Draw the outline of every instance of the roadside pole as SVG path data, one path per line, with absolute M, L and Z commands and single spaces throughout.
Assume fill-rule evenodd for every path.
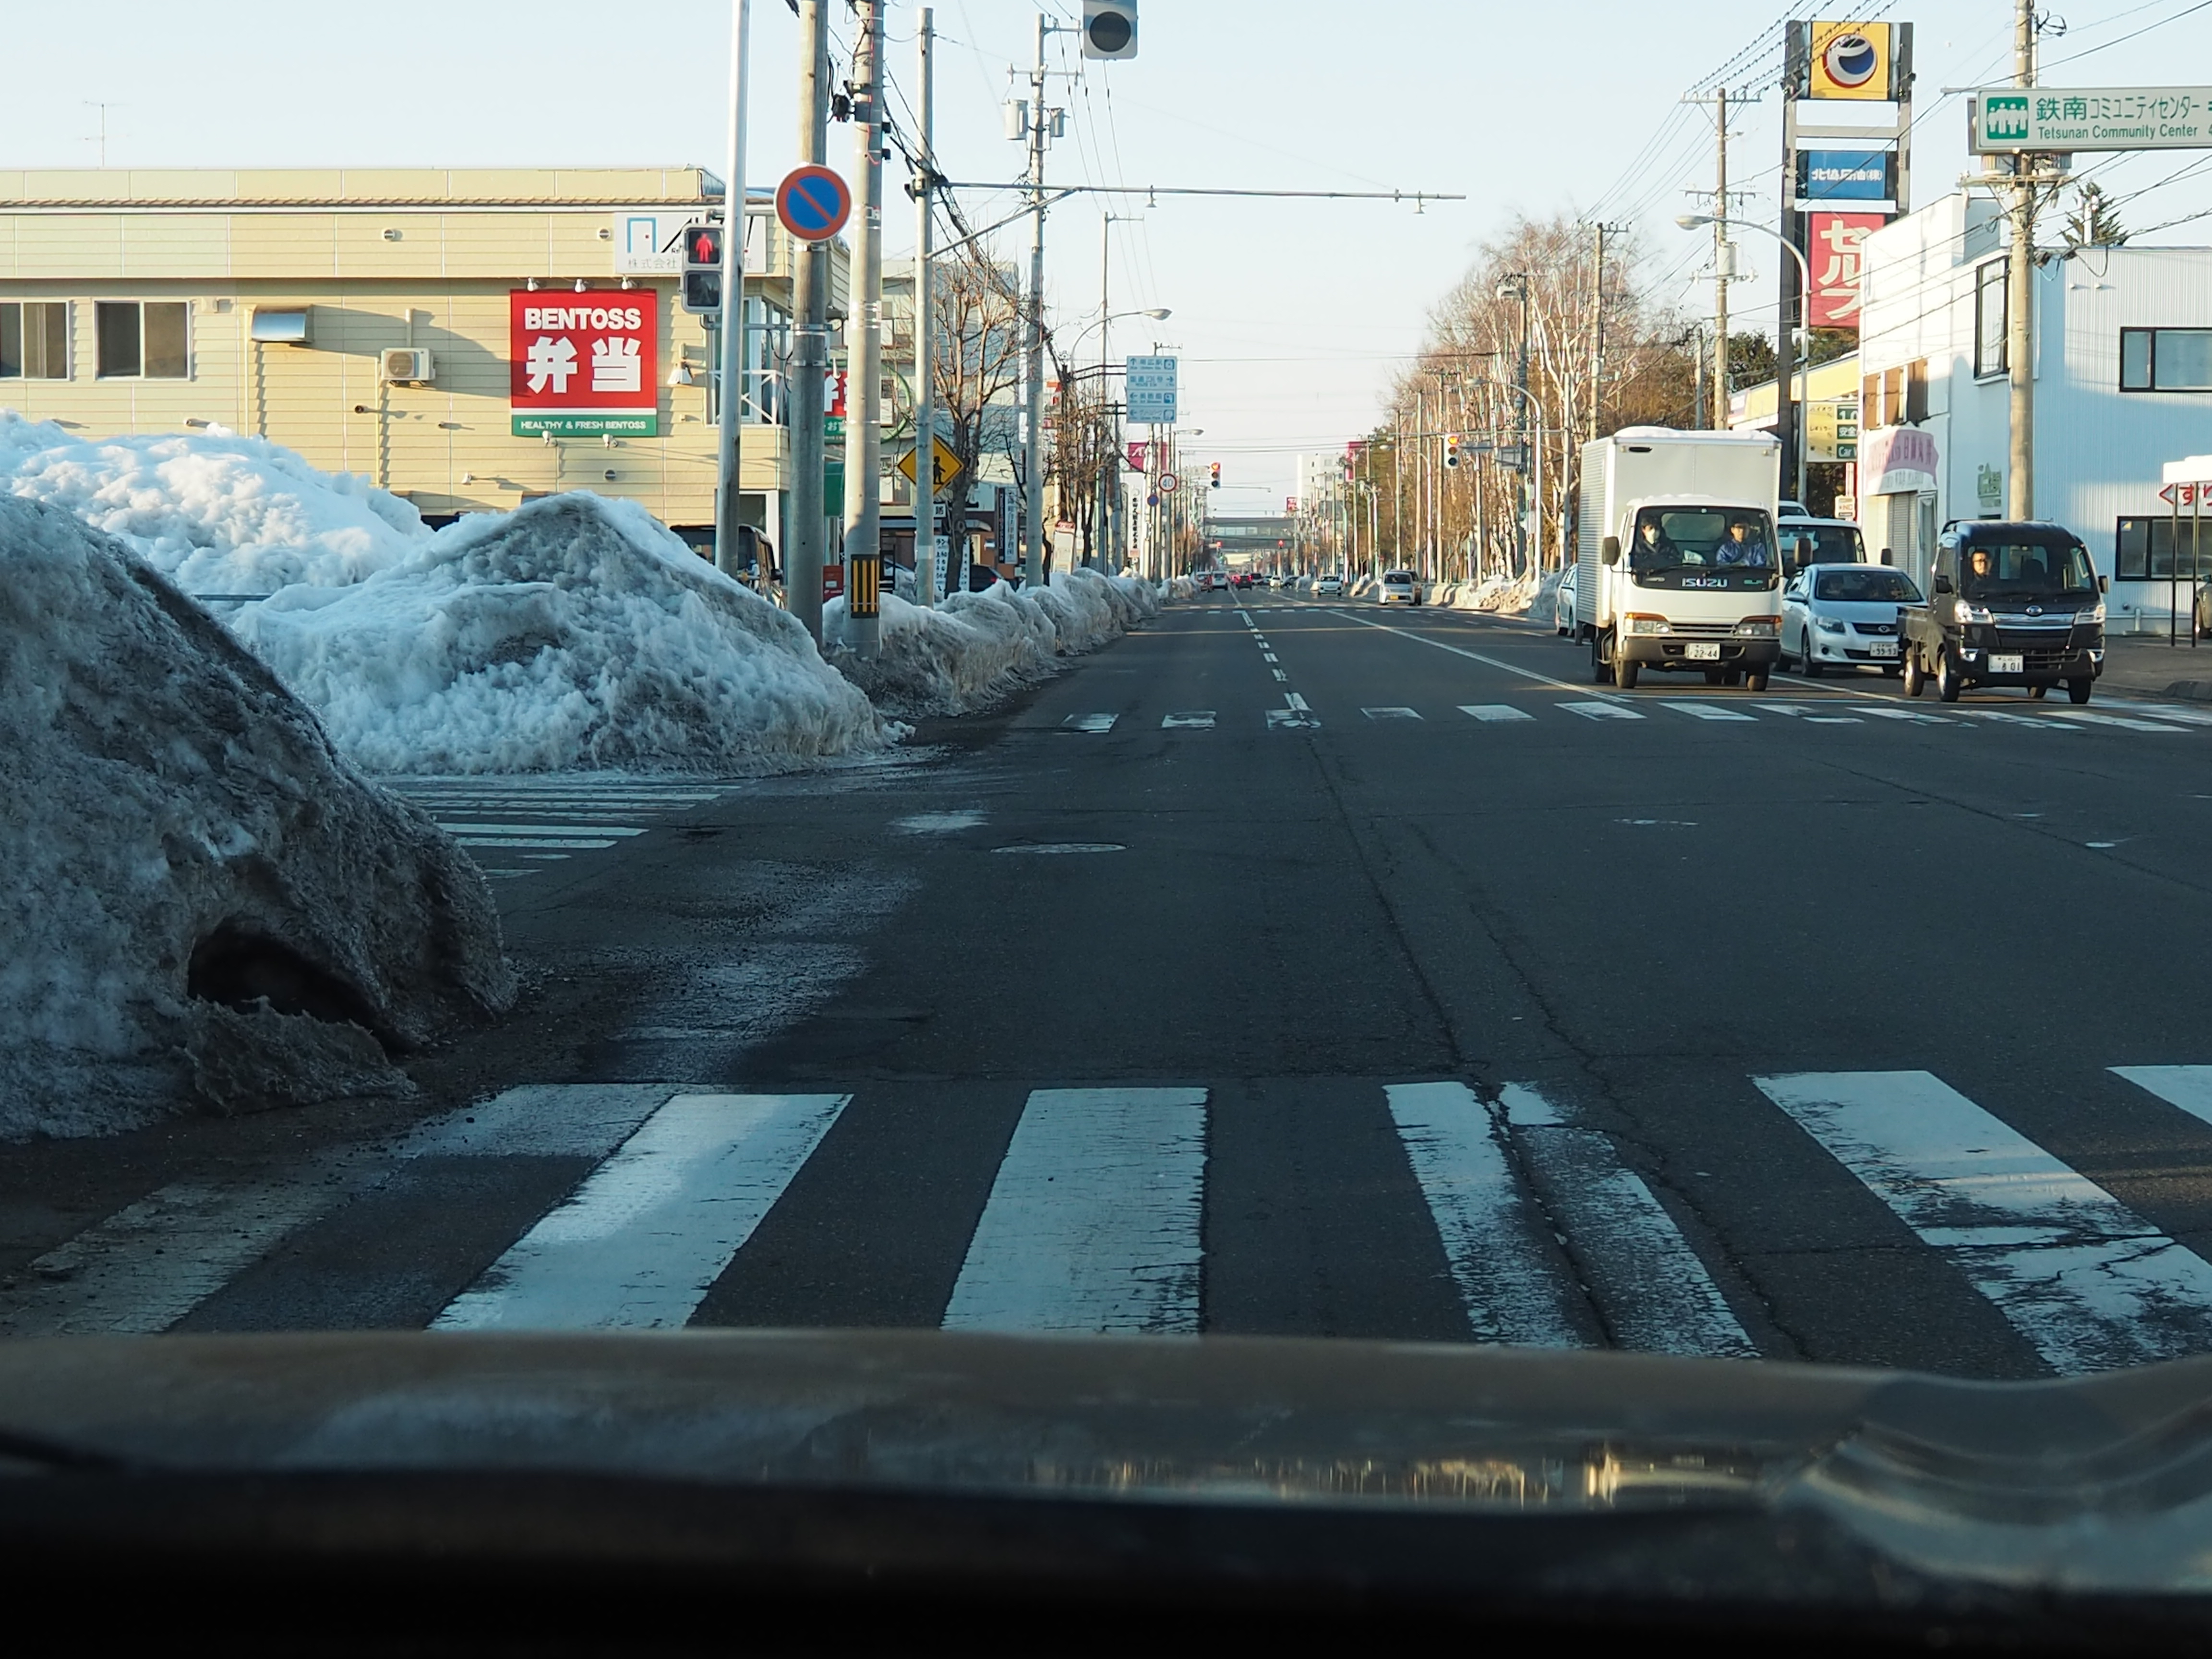
M 1713 346 L 1712 430 L 1723 432 L 1729 429 L 1729 394 L 1728 287 L 1732 274 L 1725 223 L 1729 203 L 1728 166 L 1728 93 L 1724 85 L 1716 89 L 1715 102 L 1717 135 L 1714 234 L 1715 287 L 1715 336 Z
M 794 349 L 792 360 L 791 520 L 783 528 L 786 606 L 821 643 L 823 554 L 830 506 L 825 498 L 825 382 L 828 371 L 827 311 L 832 242 L 796 241 Z M 799 152 L 803 163 L 826 164 L 826 38 L 820 0 L 799 0 L 800 36 Z
M 2033 519 L 2033 305 L 2034 198 L 2038 157 L 2021 153 L 2013 158 L 2013 167 L 2020 180 L 2010 190 L 2011 238 L 2007 263 L 2007 338 L 2009 429 L 2008 477 L 2008 517 L 2016 521 Z M 2023 88 L 2034 84 L 2036 23 L 2033 0 L 2016 0 L 2014 83 Z
M 720 275 L 720 356 L 714 559 L 718 570 L 732 576 L 739 575 L 738 535 L 741 489 L 739 434 L 743 414 L 744 247 L 746 229 L 745 160 L 745 102 L 750 0 L 732 0 Z
M 1046 38 L 1051 24 L 1041 12 L 1036 24 L 1036 53 L 1029 113 L 1030 168 L 1032 232 L 1025 357 L 1025 415 L 1024 585 L 1038 586 L 1043 581 L 1042 419 L 1043 337 L 1042 330 L 1045 198 L 1043 187 L 1046 124 Z
M 917 603 L 926 609 L 934 607 L 936 582 L 934 462 L 935 448 L 931 272 L 933 161 L 933 9 L 926 6 L 920 10 L 917 32 L 919 181 L 916 191 L 916 246 L 913 283 L 915 418 L 915 563 Z
M 879 653 L 881 388 L 882 156 L 881 101 L 882 0 L 856 0 L 860 24 L 852 93 L 858 204 L 853 262 L 854 299 L 849 362 L 844 536 L 848 611 L 848 641 L 860 658 L 872 658 Z

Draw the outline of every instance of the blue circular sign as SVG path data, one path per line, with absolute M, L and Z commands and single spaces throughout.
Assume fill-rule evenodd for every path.
M 808 165 L 793 169 L 779 185 L 775 198 L 779 221 L 791 235 L 809 242 L 826 240 L 836 235 L 848 220 L 852 206 L 851 190 L 842 175 L 825 167 Z

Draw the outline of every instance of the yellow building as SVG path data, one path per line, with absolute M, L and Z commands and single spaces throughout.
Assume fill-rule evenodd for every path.
M 637 501 L 675 528 L 711 527 L 720 362 L 706 319 L 679 309 L 681 231 L 721 205 L 720 181 L 699 168 L 0 172 L 0 404 L 91 437 L 220 426 L 289 445 L 321 469 L 359 473 L 409 499 L 433 522 L 577 487 Z M 741 477 L 745 517 L 780 542 L 788 475 L 787 361 L 794 251 L 763 199 L 748 202 Z M 843 314 L 847 273 L 842 244 L 833 256 L 832 315 Z

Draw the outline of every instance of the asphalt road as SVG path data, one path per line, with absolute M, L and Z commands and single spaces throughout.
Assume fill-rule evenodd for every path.
M 410 786 L 478 844 L 532 990 L 514 1018 L 415 1067 L 425 1098 L 167 1127 L 113 1146 L 21 1148 L 0 1159 L 0 1330 L 746 1324 L 1255 1332 L 1509 1341 L 1865 1363 L 2005 1378 L 2094 1370 L 2212 1348 L 2212 1062 L 2197 945 L 2212 927 L 2203 847 L 2212 814 L 2212 715 L 2101 697 L 2085 712 L 2008 692 L 1907 702 L 1893 681 L 1778 678 L 1763 696 L 1654 676 L 1626 696 L 1590 685 L 1583 652 L 1527 624 L 1255 594 L 1181 605 L 995 716 L 930 726 L 891 763 L 734 786 Z

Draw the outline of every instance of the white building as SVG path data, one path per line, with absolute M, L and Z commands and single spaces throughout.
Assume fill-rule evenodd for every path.
M 1297 498 L 1299 513 L 1324 518 L 1332 512 L 1341 489 L 1344 460 L 1340 452 L 1322 454 L 1305 453 L 1297 456 Z
M 2035 274 L 2035 516 L 2061 522 L 2079 534 L 2112 583 L 2114 625 L 2137 612 L 2166 615 L 2170 556 L 2167 507 L 2157 498 L 2165 461 L 2212 450 L 2212 247 L 2118 247 L 2048 251 Z M 2009 430 L 2004 269 L 2008 228 L 1998 205 L 1985 195 L 1960 193 L 1889 224 L 1866 239 L 1857 512 L 1869 544 L 1924 582 L 1936 536 L 1948 520 L 2004 516 Z

